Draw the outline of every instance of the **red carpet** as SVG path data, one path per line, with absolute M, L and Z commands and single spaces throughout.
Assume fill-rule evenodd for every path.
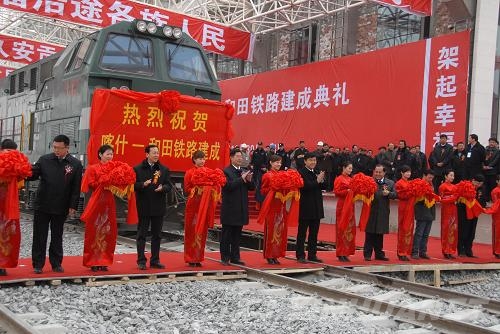
M 392 264 L 396 263 L 400 264 L 441 263 L 499 263 L 500 260 L 495 258 L 493 254 L 491 245 L 479 243 L 474 243 L 473 248 L 474 254 L 479 258 L 473 258 L 461 257 L 454 260 L 447 260 L 443 258 L 441 251 L 441 243 L 440 238 L 434 237 L 429 237 L 428 244 L 428 255 L 433 259 L 429 260 L 412 260 L 409 262 L 399 261 L 396 254 L 397 246 L 397 233 L 391 233 L 384 236 L 384 249 L 391 261 L 374 261 L 368 262 L 364 261 L 362 252 L 358 252 L 352 257 L 350 265 Z M 335 224 L 326 224 L 322 223 L 319 230 L 318 239 L 321 242 L 334 244 L 336 239 Z M 244 231 L 249 231 L 263 233 L 263 225 L 257 224 L 255 219 L 251 219 L 249 224 L 244 227 Z M 336 259 L 335 251 L 325 253 L 325 258 L 328 264 L 341 265 L 346 265 Z M 364 243 L 365 233 L 357 229 L 356 236 L 356 247 L 362 248 Z M 288 237 L 295 239 L 297 232 L 297 227 L 290 227 L 288 230 Z

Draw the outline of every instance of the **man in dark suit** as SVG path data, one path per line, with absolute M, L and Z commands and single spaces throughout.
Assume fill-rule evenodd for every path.
M 393 181 L 385 177 L 385 170 L 384 166 L 379 164 L 375 167 L 373 175 L 378 187 L 371 205 L 370 215 L 367 223 L 364 247 L 364 257 L 366 261 L 370 261 L 373 252 L 375 252 L 375 259 L 379 260 L 388 261 L 383 250 L 383 236 L 389 232 L 390 199 L 396 199 L 397 195 L 395 190 Z
M 324 216 L 323 200 L 321 188 L 325 178 L 325 172 L 321 171 L 318 175 L 314 170 L 317 163 L 316 156 L 311 151 L 304 154 L 304 160 L 305 166 L 299 170 L 304 182 L 304 186 L 300 191 L 299 224 L 296 245 L 296 255 L 297 261 L 302 263 L 306 262 L 305 257 L 305 249 L 304 245 L 307 232 L 309 228 L 308 243 L 308 261 L 323 262 L 317 256 L 317 238 L 319 230 L 320 221 Z
M 447 134 L 441 134 L 439 141 L 435 146 L 429 157 L 429 164 L 435 175 L 433 181 L 435 193 L 438 193 L 438 189 L 444 179 L 444 171 L 451 168 L 451 166 L 453 155 L 453 147 L 447 143 Z
M 241 164 L 243 159 L 242 154 L 239 148 L 233 148 L 230 152 L 230 157 L 231 165 L 225 168 L 224 172 L 227 182 L 222 189 L 222 195 L 221 214 L 220 218 L 222 227 L 222 231 L 220 243 L 221 263 L 228 266 L 229 262 L 236 264 L 245 265 L 240 256 L 240 239 L 243 226 L 249 224 L 248 203 L 248 190 L 254 188 L 252 181 L 253 174 L 250 170 L 242 169 Z
M 139 269 L 146 270 L 146 264 L 147 260 L 145 254 L 146 237 L 148 233 L 149 227 L 151 224 L 151 249 L 150 268 L 162 269 L 166 267 L 160 263 L 159 255 L 163 220 L 166 210 L 166 194 L 171 191 L 171 186 L 169 169 L 159 162 L 159 148 L 155 145 L 148 145 L 145 150 L 146 158 L 142 163 L 134 167 L 136 175 L 136 181 L 135 185 L 137 210 L 139 218 L 137 234 L 136 238 L 138 255 L 137 262 Z
M 35 273 L 41 274 L 45 264 L 48 233 L 50 226 L 51 238 L 49 250 L 49 259 L 53 272 L 63 272 L 62 262 L 63 258 L 63 249 L 62 242 L 64 223 L 68 214 L 74 216 L 78 208 L 83 167 L 80 161 L 69 154 L 70 139 L 64 135 L 58 135 L 53 139 L 52 147 L 53 153 L 47 154 L 40 157 L 33 167 L 33 175 L 28 180 L 35 180 L 40 179 L 35 204 L 33 231 L 32 258 L 32 263 Z

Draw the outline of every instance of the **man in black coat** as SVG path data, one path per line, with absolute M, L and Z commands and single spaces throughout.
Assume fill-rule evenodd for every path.
M 321 188 L 325 178 L 325 172 L 321 171 L 318 175 L 314 170 L 317 163 L 316 156 L 311 151 L 304 154 L 304 160 L 305 166 L 299 170 L 304 182 L 304 186 L 300 191 L 299 222 L 296 244 L 296 255 L 297 261 L 302 263 L 306 262 L 305 257 L 305 250 L 304 245 L 307 232 L 309 228 L 308 243 L 308 261 L 323 262 L 317 256 L 317 238 L 319 230 L 320 221 L 324 216 L 323 200 Z
M 49 250 L 49 259 L 53 272 L 63 272 L 62 264 L 63 253 L 62 239 L 65 219 L 69 215 L 74 216 L 78 208 L 83 167 L 80 161 L 69 154 L 70 139 L 64 135 L 59 135 L 54 138 L 52 145 L 53 153 L 47 154 L 40 157 L 33 167 L 33 175 L 28 180 L 40 180 L 35 201 L 34 214 L 32 254 L 32 263 L 35 273 L 41 274 L 45 264 L 48 233 L 50 226 L 51 238 Z
M 500 152 L 498 148 L 498 139 L 492 136 L 489 140 L 489 144 L 485 151 L 485 159 L 484 163 L 483 172 L 485 176 L 485 191 L 484 195 L 486 202 L 491 201 L 491 192 L 496 186 L 496 178 L 498 170 L 500 163 Z
M 383 165 L 376 165 L 373 175 L 378 187 L 378 189 L 371 204 L 371 209 L 365 232 L 364 257 L 366 261 L 370 261 L 373 252 L 375 252 L 375 259 L 379 260 L 388 261 L 383 250 L 383 236 L 389 232 L 390 199 L 396 199 L 397 195 L 395 190 L 393 181 L 385 177 L 385 169 Z
M 440 184 L 444 181 L 444 173 L 446 170 L 451 168 L 451 166 L 453 155 L 453 147 L 447 143 L 447 134 L 441 134 L 439 141 L 435 146 L 429 157 L 429 162 L 430 168 L 434 171 L 435 175 L 433 182 L 434 184 L 434 189 L 435 193 L 438 193 Z
M 436 216 L 436 208 L 435 204 L 428 208 L 424 201 L 418 201 L 414 207 L 414 211 L 416 223 L 412 249 L 412 259 L 431 259 L 427 254 L 427 247 L 428 239 L 433 222 Z M 424 171 L 422 179 L 431 185 L 434 177 L 434 172 L 430 169 Z
M 467 177 L 470 181 L 474 177 L 479 174 L 483 175 L 483 163 L 485 159 L 485 149 L 478 141 L 478 136 L 475 134 L 470 134 L 468 140 L 468 144 L 466 150 L 466 157 L 465 162 Z
M 139 269 L 146 270 L 146 264 L 147 260 L 145 254 L 146 237 L 148 233 L 149 227 L 151 224 L 151 250 L 150 267 L 160 269 L 166 268 L 160 261 L 159 256 L 163 218 L 166 212 L 166 194 L 171 191 L 170 173 L 168 168 L 159 162 L 159 150 L 157 146 L 152 144 L 145 147 L 146 158 L 142 163 L 134 167 L 136 178 L 135 188 L 137 209 L 139 218 L 137 234 L 136 238 L 138 255 L 137 262 Z
M 241 168 L 242 156 L 241 152 L 239 148 L 233 148 L 230 152 L 231 165 L 225 168 L 224 172 L 227 182 L 222 189 L 222 199 L 220 220 L 222 227 L 222 231 L 220 245 L 221 260 L 223 265 L 228 265 L 229 262 L 242 265 L 244 264 L 240 257 L 240 239 L 243 226 L 249 224 L 248 203 L 248 190 L 254 189 L 252 178 L 253 173 L 249 170 Z

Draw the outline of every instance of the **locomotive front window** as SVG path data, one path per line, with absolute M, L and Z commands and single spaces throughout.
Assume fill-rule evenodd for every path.
M 105 69 L 133 73 L 143 73 L 152 74 L 154 70 L 153 63 L 153 48 L 151 40 L 139 37 L 114 34 L 109 34 L 103 50 L 101 61 L 101 67 Z
M 192 47 L 189 47 L 178 44 L 166 43 L 165 51 L 168 71 L 169 76 L 173 79 L 183 81 L 187 81 L 206 84 L 210 84 L 212 81 L 206 64 L 200 50 Z

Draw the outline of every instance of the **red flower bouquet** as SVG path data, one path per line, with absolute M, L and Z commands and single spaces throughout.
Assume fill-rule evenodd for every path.
M 304 184 L 301 175 L 295 170 L 290 169 L 286 171 L 279 171 L 272 177 L 271 181 L 270 186 L 272 190 L 277 191 L 284 192 L 292 190 L 296 190 L 303 187 Z
M 14 150 L 9 150 L 0 152 L 0 180 L 9 180 L 13 178 L 18 179 L 23 179 L 28 177 L 32 175 L 32 170 L 31 165 L 28 159 L 25 155 L 18 151 Z
M 434 205 L 437 200 L 440 200 L 440 197 L 434 193 L 432 186 L 427 182 L 422 179 L 415 179 L 410 181 L 412 190 L 417 202 L 424 201 L 426 206 L 430 208 Z
M 171 91 L 165 90 L 160 92 L 160 99 L 159 106 L 161 110 L 167 114 L 175 113 L 178 110 L 179 106 L 179 102 L 181 94 L 177 91 Z
M 458 198 L 463 198 L 470 201 L 475 199 L 476 195 L 476 189 L 472 183 L 471 181 L 463 180 L 456 184 L 456 193 Z
M 221 187 L 225 185 L 227 180 L 222 170 L 218 169 L 212 169 L 205 167 L 201 167 L 196 169 L 193 175 L 191 180 L 194 185 L 199 187 L 208 186 L 212 186 Z
M 119 188 L 128 186 L 134 184 L 136 180 L 136 175 L 132 167 L 125 163 L 120 161 L 116 161 L 112 160 L 105 164 L 101 168 L 99 178 L 99 183 L 106 187 L 114 186 Z
M 377 190 L 377 185 L 373 178 L 366 175 L 362 173 L 358 173 L 351 178 L 350 187 L 356 198 L 358 195 L 360 200 L 362 195 L 371 201 L 373 196 Z

